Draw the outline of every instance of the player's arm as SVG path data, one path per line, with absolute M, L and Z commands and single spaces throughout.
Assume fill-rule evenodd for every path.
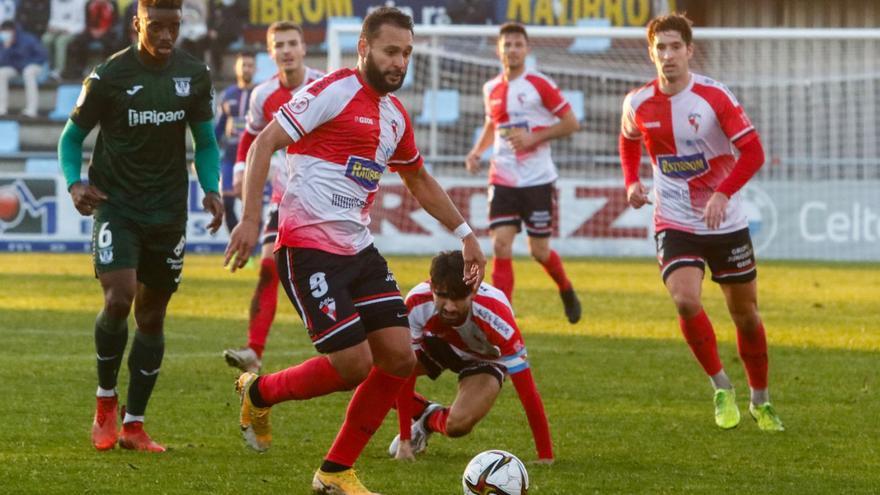
M 639 169 L 641 164 L 642 148 L 642 135 L 635 124 L 629 94 L 624 101 L 620 135 L 618 144 L 628 203 L 632 207 L 638 209 L 646 204 L 650 204 L 647 194 L 647 190 L 641 182 L 639 176 Z
M 75 124 L 72 120 L 68 120 L 59 140 L 58 149 L 59 163 L 67 184 L 67 188 L 70 194 L 75 207 L 79 213 L 86 216 L 91 215 L 94 209 L 102 201 L 107 199 L 107 195 L 93 185 L 84 184 L 81 179 L 83 143 L 91 129 L 85 129 Z
M 268 175 L 271 156 L 277 150 L 288 146 L 294 142 L 288 133 L 274 119 L 256 138 L 247 155 L 246 175 L 244 183 L 243 208 L 241 220 L 231 234 L 229 244 L 227 248 L 224 265 L 228 265 L 234 255 L 235 259 L 231 267 L 232 272 L 244 266 L 257 243 L 260 229 L 260 220 L 262 209 L 262 191 Z
M 478 172 L 480 168 L 480 158 L 485 151 L 493 144 L 494 136 L 495 126 L 491 119 L 487 115 L 481 133 L 474 145 L 466 157 L 466 167 L 469 172 L 473 174 Z
M 514 151 L 519 153 L 528 151 L 545 142 L 569 136 L 578 130 L 580 126 L 572 110 L 570 108 L 559 117 L 559 121 L 549 127 L 533 132 L 522 132 L 514 131 L 507 139 Z
M 218 144 L 210 120 L 200 122 L 190 122 L 190 128 L 193 140 L 195 168 L 200 185 L 205 194 L 202 204 L 204 209 L 212 214 L 212 220 L 207 226 L 208 230 L 213 234 L 217 232 L 222 222 L 224 211 L 223 203 L 219 193 L 220 171 L 220 157 Z
M 724 98 L 720 108 L 716 109 L 719 123 L 725 133 L 739 152 L 739 157 L 728 175 L 719 185 L 711 196 L 705 208 L 703 217 L 709 229 L 714 230 L 722 224 L 726 217 L 726 209 L 729 198 L 745 185 L 761 167 L 765 160 L 764 151 L 759 137 L 746 114 L 733 95 L 725 89 L 728 97 Z
M 249 98 L 249 104 L 246 118 L 247 124 L 240 136 L 236 152 L 236 158 L 233 173 L 233 192 L 236 196 L 241 197 L 243 193 L 242 189 L 247 157 L 248 153 L 260 130 L 266 126 L 265 117 L 263 114 L 263 104 L 259 100 L 257 91 L 251 91 Z
M 552 463 L 554 458 L 549 426 L 542 399 L 538 391 L 530 368 L 527 367 L 515 373 L 511 373 L 510 377 L 516 390 L 520 401 L 524 408 L 535 441 L 539 462 Z
M 413 168 L 400 168 L 398 172 L 407 188 L 427 212 L 458 237 L 461 241 L 463 246 L 462 251 L 465 262 L 465 268 L 464 281 L 476 290 L 482 282 L 484 275 L 486 260 L 476 237 L 446 192 L 428 172 L 422 166 Z

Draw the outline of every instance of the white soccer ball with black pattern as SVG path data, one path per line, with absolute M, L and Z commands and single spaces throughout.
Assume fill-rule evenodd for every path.
M 499 450 L 489 450 L 476 455 L 469 463 L 465 469 L 462 480 L 463 495 L 484 495 L 488 494 L 507 495 L 527 495 L 529 484 L 528 474 L 522 462 L 514 455 L 508 452 Z

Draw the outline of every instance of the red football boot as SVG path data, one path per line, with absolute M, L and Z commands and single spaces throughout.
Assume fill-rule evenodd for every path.
M 120 447 L 125 449 L 160 453 L 166 451 L 165 447 L 153 441 L 143 428 L 143 423 L 139 421 L 124 423 L 121 430 L 118 441 Z
M 117 413 L 118 399 L 116 395 L 112 397 L 97 397 L 97 404 L 91 434 L 92 442 L 96 449 L 102 451 L 112 449 L 117 442 L 118 437 L 117 428 Z

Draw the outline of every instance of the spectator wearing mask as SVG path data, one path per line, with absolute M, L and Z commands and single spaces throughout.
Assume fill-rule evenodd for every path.
M 17 28 L 13 21 L 8 20 L 0 24 L 0 115 L 6 115 L 8 111 L 9 80 L 21 74 L 25 87 L 26 103 L 21 115 L 32 118 L 37 116 L 38 106 L 38 77 L 42 71 L 47 59 L 46 51 L 37 38 L 29 33 Z

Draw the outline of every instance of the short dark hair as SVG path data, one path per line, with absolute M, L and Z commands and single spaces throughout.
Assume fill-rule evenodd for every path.
M 676 31 L 680 33 L 683 41 L 687 44 L 691 44 L 693 36 L 692 29 L 693 22 L 687 17 L 685 13 L 674 13 L 656 17 L 649 22 L 647 26 L 647 37 L 649 45 L 652 45 L 657 33 L 667 31 Z
M 499 37 L 510 34 L 520 34 L 525 37 L 526 41 L 528 41 L 528 35 L 525 26 L 519 23 L 510 21 L 512 22 L 504 22 L 499 29 Z
M 453 251 L 444 251 L 440 253 L 432 259 L 430 271 L 430 278 L 432 286 L 441 288 L 451 299 L 462 299 L 468 296 L 473 290 L 463 281 L 464 267 L 464 261 L 462 251 L 457 250 Z
M 255 52 L 251 50 L 247 49 L 243 49 L 245 50 L 241 50 L 236 54 L 236 58 L 255 58 L 256 56 Z
M 390 24 L 402 29 L 406 29 L 414 34 L 414 26 L 412 18 L 398 9 L 393 7 L 379 7 L 368 14 L 363 22 L 360 37 L 368 41 L 374 40 L 378 34 L 381 27 L 386 24 Z
M 270 42 L 270 37 L 273 33 L 283 31 L 297 31 L 302 39 L 304 35 L 302 27 L 298 24 L 291 21 L 276 21 L 271 24 L 268 28 L 266 34 L 267 44 L 271 43 Z
M 16 25 L 14 21 L 10 20 L 5 20 L 7 21 L 3 21 L 0 25 L 0 30 L 5 30 L 9 29 L 14 30 L 16 29 Z
M 142 7 L 147 8 L 172 9 L 182 9 L 183 0 L 137 0 L 139 9 Z

